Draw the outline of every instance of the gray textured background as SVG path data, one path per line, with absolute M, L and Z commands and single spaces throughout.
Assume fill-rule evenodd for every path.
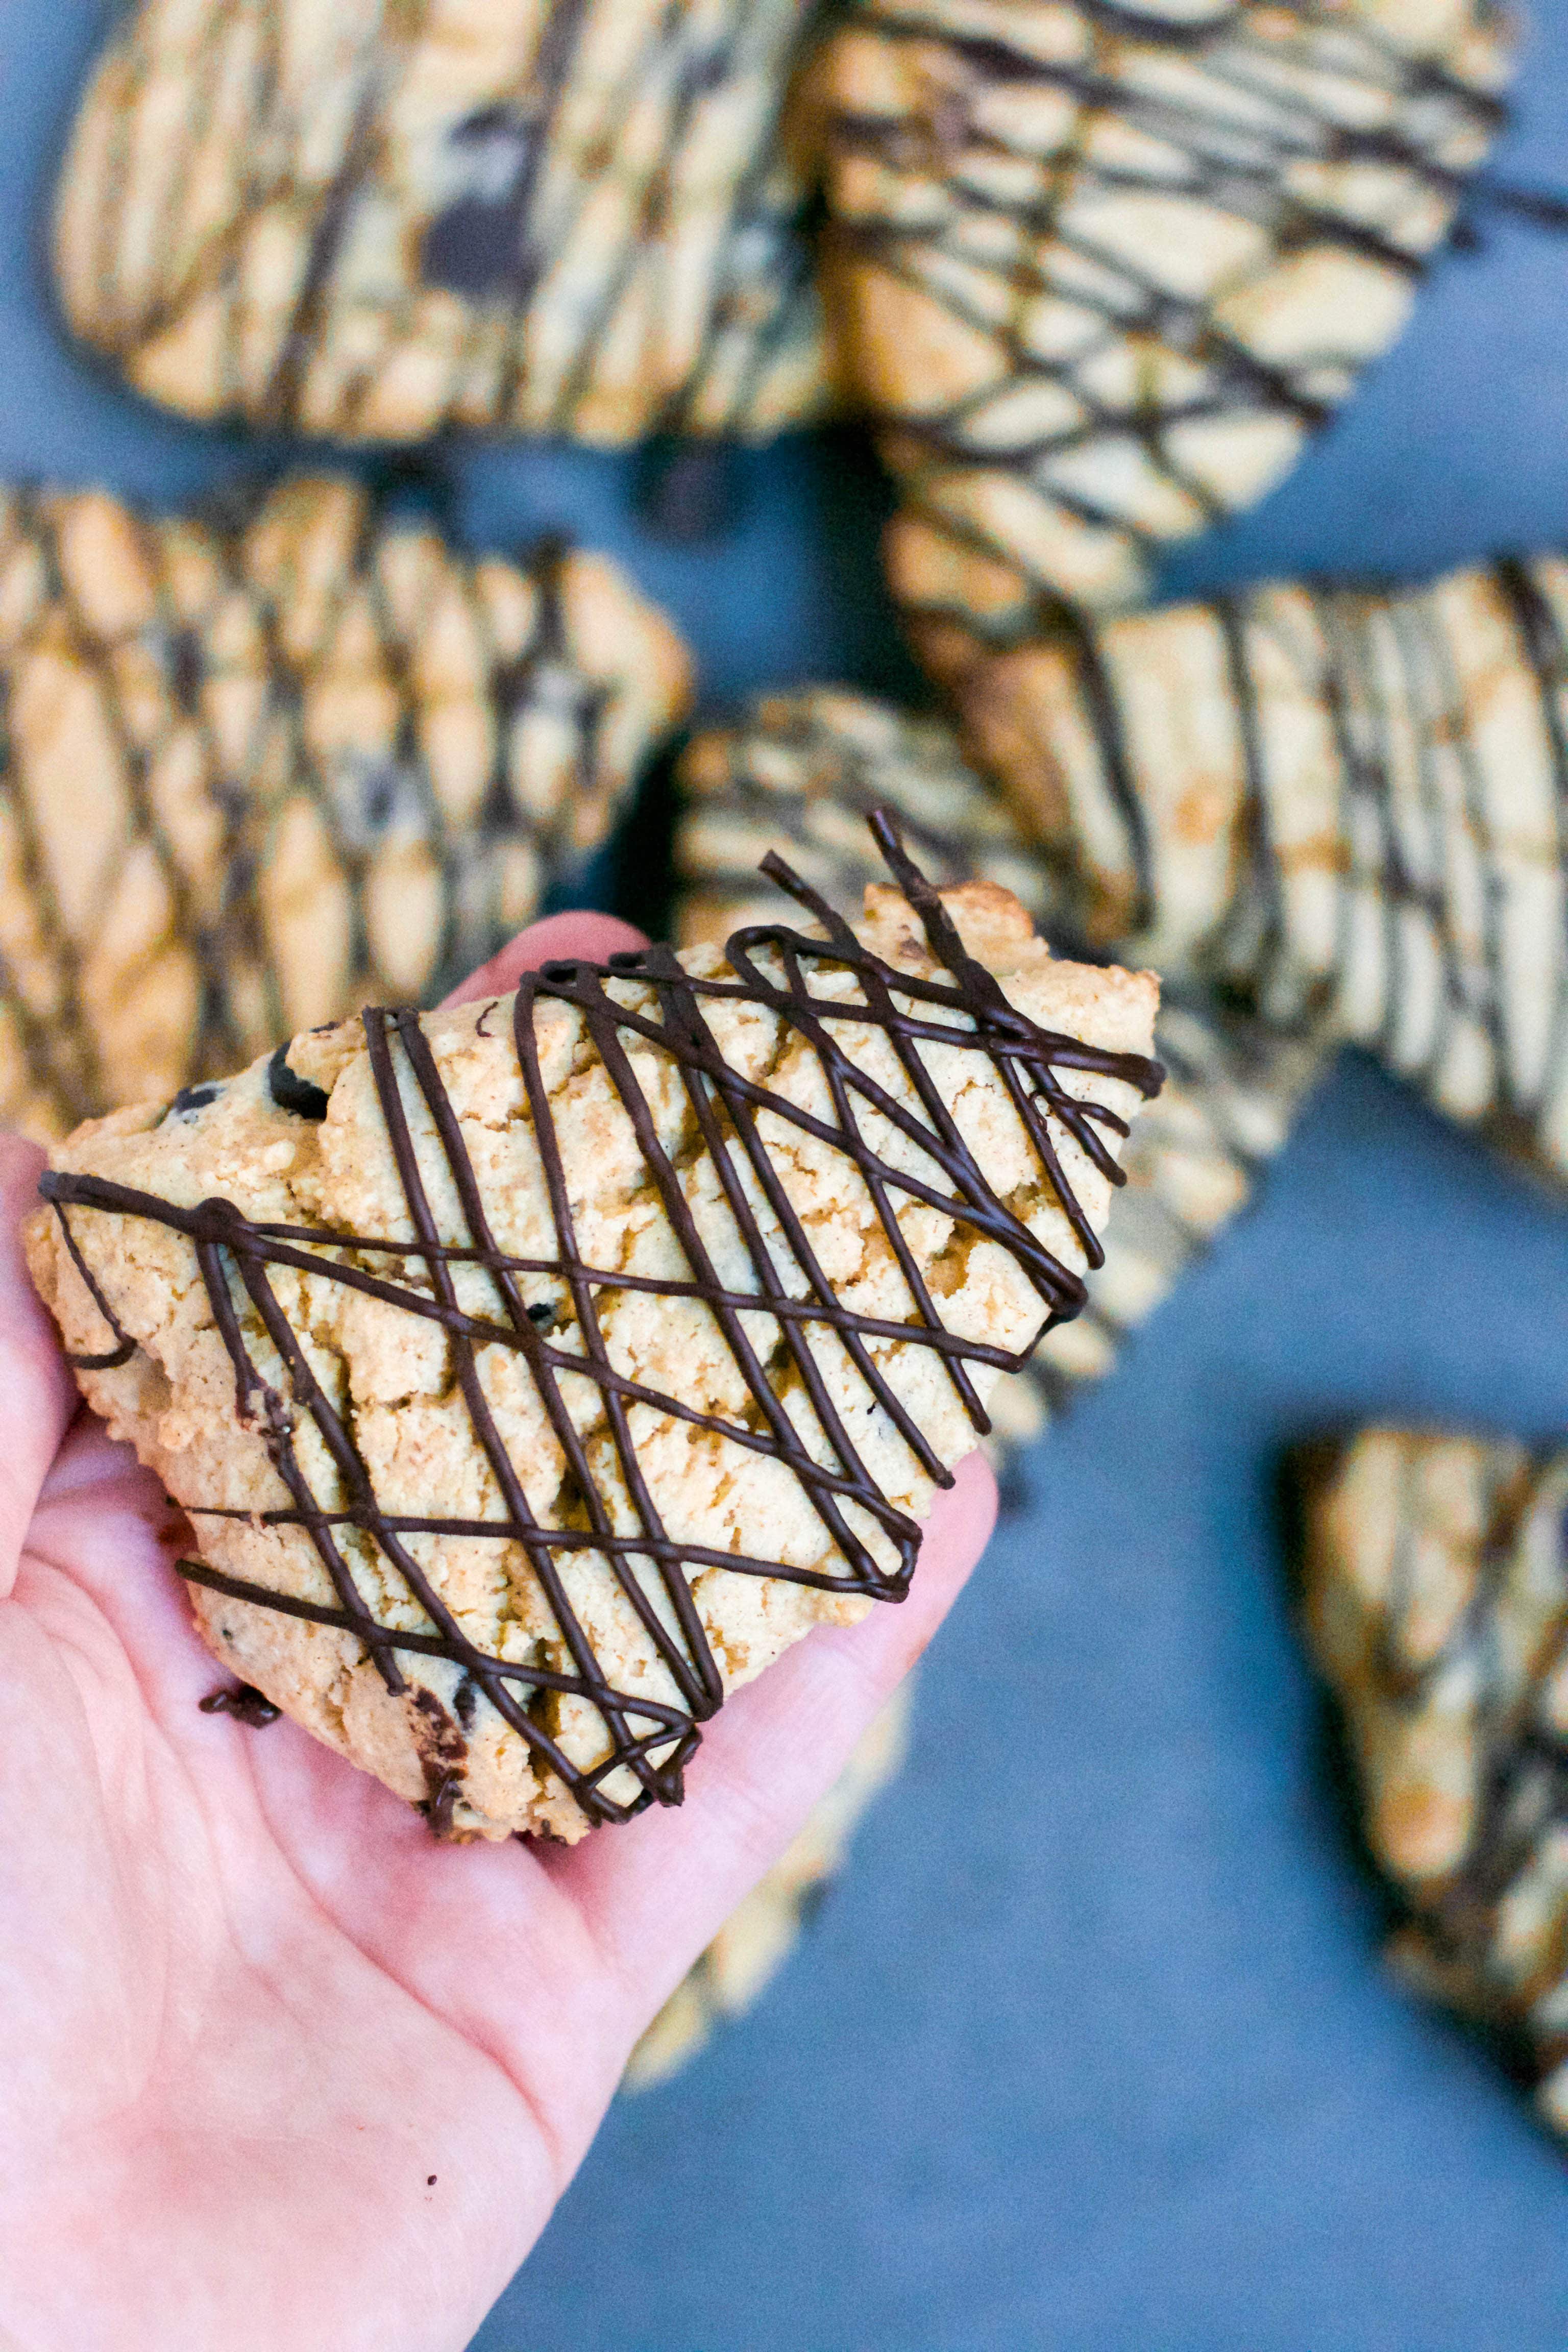
M 542 2243 L 475 2344 L 483 2352 L 1546 2352 L 1568 2343 L 1568 2181 L 1563 2158 L 1460 2032 L 1405 1999 L 1377 1966 L 1377 1900 L 1353 1864 L 1322 1760 L 1319 1713 L 1293 1643 L 1272 1500 L 1277 1455 L 1292 1437 L 1372 1414 L 1407 1414 L 1544 1434 L 1568 1420 L 1568 1218 L 1352 1056 L 1310 1106 L 1261 1206 L 1157 1317 L 1119 1375 L 1026 1461 L 1021 1500 L 924 1670 L 913 1761 L 864 1829 L 851 1871 L 764 2006 L 669 2087 L 618 2107 Z M 1255 514 L 1171 562 L 1173 591 L 1300 568 L 1403 572 L 1568 538 L 1568 242 L 1483 215 L 1484 251 L 1444 262 L 1404 341 L 1290 481 Z M 710 708 L 759 684 L 837 676 L 890 692 L 910 683 L 877 585 L 878 484 L 851 440 L 829 436 L 736 461 L 729 530 L 700 549 L 671 548 L 636 527 L 630 465 L 563 451 L 468 448 L 454 460 L 466 523 L 477 540 L 505 546 L 552 522 L 614 549 L 678 614 L 700 654 Z M 161 419 L 85 373 L 56 335 L 36 264 L 38 196 L 100 13 L 89 0 L 0 0 L 0 471 L 181 497 L 257 462 L 254 448 Z M 1568 0 L 1540 0 L 1500 173 L 1568 188 Z

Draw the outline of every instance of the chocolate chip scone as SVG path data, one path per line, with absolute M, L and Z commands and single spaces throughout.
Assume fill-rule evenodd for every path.
M 1306 1620 L 1313 1652 L 1340 1704 L 1359 1784 L 1365 1839 L 1404 1915 L 1391 1957 L 1416 1986 L 1493 2030 L 1509 2059 L 1535 2086 L 1540 2111 L 1554 2130 L 1568 2132 L 1568 1451 L 1472 1436 L 1378 1428 L 1303 1457 Z
M 737 924 L 775 918 L 785 901 L 758 880 L 757 861 L 776 849 L 837 908 L 857 906 L 874 868 L 864 818 L 878 804 L 892 808 L 925 869 L 939 881 L 973 872 L 1012 890 L 1046 931 L 1059 930 L 1063 909 L 1047 866 L 1024 837 L 1005 803 L 967 766 L 949 730 L 837 688 L 761 698 L 740 726 L 700 734 L 680 759 L 676 845 L 678 940 L 720 940 Z M 1138 1122 L 1121 1160 L 1127 1181 L 1112 1204 L 1085 1311 L 1046 1335 L 1023 1373 L 1001 1384 L 989 1404 L 997 1440 L 1024 1443 L 1068 1404 L 1079 1384 L 1109 1370 L 1124 1341 L 1247 1199 L 1332 1049 L 1322 1024 L 1283 1035 L 1226 1007 L 1205 988 L 1164 990 L 1155 1042 L 1168 1081 Z
M 384 1011 L 300 1037 L 227 1083 L 91 1122 L 58 1150 L 28 1232 L 29 1259 L 91 1403 L 155 1470 L 196 1531 L 185 1573 L 205 1639 L 245 1681 L 460 1836 L 542 1830 L 570 1839 L 653 1801 L 675 1802 L 703 1719 L 816 1622 L 849 1622 L 907 1590 L 931 1495 L 987 1426 L 984 1399 L 1049 1325 L 1081 1307 L 1129 1120 L 1161 1080 L 1151 1059 L 1155 979 L 1056 961 L 1010 895 L 973 882 L 937 896 L 882 826 L 882 850 L 899 887 L 874 887 L 858 931 L 797 885 L 813 932 L 778 923 L 735 934 L 724 950 L 659 950 L 526 976 L 516 996 L 421 1015 Z
M 850 0 L 812 79 L 828 184 L 824 286 L 845 390 L 875 415 L 902 501 L 887 544 L 893 585 L 928 662 L 946 671 L 973 633 L 1028 635 L 1063 602 L 1100 611 L 1138 601 L 1157 549 L 1259 499 L 1403 325 L 1425 260 L 1447 232 L 1465 182 L 1498 126 L 1510 47 L 1492 0 L 1165 0 L 1133 13 L 1068 0 Z
M 524 564 L 458 555 L 428 526 L 393 515 L 347 480 L 293 478 L 231 524 L 147 516 L 100 493 L 0 492 L 0 681 L 7 720 L 0 786 L 0 1120 L 48 1137 L 110 1108 L 217 1077 L 291 1031 L 343 1016 L 369 1000 L 437 998 L 531 917 L 606 836 L 648 753 L 687 708 L 690 661 L 674 630 L 604 558 L 550 547 Z
M 111 30 L 79 112 L 60 177 L 53 227 L 56 276 L 66 317 L 78 334 L 146 396 L 184 414 L 346 440 L 415 441 L 449 425 L 560 434 L 612 445 L 663 431 L 763 437 L 815 415 L 826 397 L 819 307 L 801 225 L 806 190 L 779 122 L 810 10 L 803 0 L 492 0 L 482 5 L 395 9 L 375 0 L 138 0 Z
M 1286 583 L 1072 631 L 975 661 L 958 685 L 969 742 L 1050 860 L 1066 910 L 1095 944 L 1147 958 L 1169 977 L 1217 980 L 1277 1026 L 1327 1017 L 1341 1035 L 1368 1045 L 1449 1116 L 1477 1125 L 1561 1181 L 1568 1168 L 1568 563 L 1547 555 L 1457 572 L 1422 586 L 1384 593 Z

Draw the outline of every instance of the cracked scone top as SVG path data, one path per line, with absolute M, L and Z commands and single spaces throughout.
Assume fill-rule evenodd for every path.
M 819 930 L 764 924 L 710 949 L 548 966 L 508 997 L 431 1015 L 382 1012 L 307 1036 L 221 1087 L 89 1124 L 60 1149 L 29 1232 L 30 1260 L 93 1406 L 135 1444 L 192 1519 L 201 1557 L 184 1565 L 204 1636 L 235 1672 L 457 1834 L 543 1830 L 569 1839 L 654 1799 L 675 1803 L 700 1722 L 816 1621 L 848 1622 L 905 1591 L 933 1491 L 985 1428 L 984 1396 L 1051 1321 L 1079 1309 L 1129 1118 L 1157 1084 L 1154 977 L 1058 962 L 1010 895 L 982 883 L 935 894 L 885 834 L 899 888 L 872 887 L 858 932 L 798 887 Z

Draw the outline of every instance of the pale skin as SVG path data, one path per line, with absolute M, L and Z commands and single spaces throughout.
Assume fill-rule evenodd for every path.
M 172 1560 L 192 1539 L 152 1478 L 82 1406 L 22 1263 L 16 1227 L 33 1203 L 41 1154 L 15 1138 L 0 1143 L 0 2352 L 459 2352 L 541 2231 L 595 2135 L 636 2038 L 737 1901 L 785 1846 L 954 1600 L 991 1531 L 995 1487 L 977 1454 L 937 1502 L 910 1598 L 849 1630 L 818 1630 L 735 1698 L 706 1729 L 683 1807 L 597 1832 L 576 1848 L 437 1845 L 420 1817 L 286 1720 L 258 1733 L 197 1706 L 226 1678 L 194 1633 Z M 603 956 L 638 937 L 605 917 L 561 917 L 534 927 L 458 993 L 495 992 L 551 955 Z

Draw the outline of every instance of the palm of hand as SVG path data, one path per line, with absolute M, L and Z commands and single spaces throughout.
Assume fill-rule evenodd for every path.
M 174 2278 L 213 2275 L 176 2340 L 225 2347 L 247 2342 L 246 2313 L 272 2343 L 403 2341 L 461 2344 L 550 2207 L 614 2083 L 615 2010 L 584 1916 L 531 1853 L 441 1851 L 415 1815 L 284 1722 L 259 1735 L 199 1712 L 197 1700 L 223 1678 L 190 1630 L 167 1560 L 179 1543 L 155 1482 L 84 1414 L 77 1418 L 46 1483 L 0 1628 L 0 1685 L 5 1702 L 5 1918 L 29 1949 L 6 1956 L 22 1987 L 0 2020 L 0 2105 L 8 2146 L 49 2153 L 41 2176 L 21 2187 L 26 2234 L 49 2264 L 12 2319 L 25 2343 L 110 2344 L 118 2306 L 127 2344 L 154 2343 Z M 552 2060 L 574 2042 L 565 2010 L 581 2003 L 576 2079 L 552 2080 Z M 383 2273 L 401 2282 L 389 2311 Z
M 817 1633 L 732 1702 L 707 1733 L 685 1806 L 561 1850 L 437 1846 L 417 1815 L 284 1720 L 258 1734 L 197 1704 L 223 1677 L 194 1633 L 171 1563 L 191 1537 L 153 1478 L 83 1410 L 22 1267 L 16 1226 L 32 1200 L 39 1155 L 8 1139 L 0 1147 L 0 2343 L 132 2352 L 177 2342 L 184 2352 L 462 2347 L 537 2233 L 590 2140 L 637 2034 L 740 1895 L 783 1847 L 952 1599 L 989 1532 L 994 1490 L 976 1456 L 939 1505 L 910 1602 L 847 1633 Z M 535 952 L 599 951 L 555 928 Z M 522 960 L 516 951 L 474 983 L 508 985 Z

